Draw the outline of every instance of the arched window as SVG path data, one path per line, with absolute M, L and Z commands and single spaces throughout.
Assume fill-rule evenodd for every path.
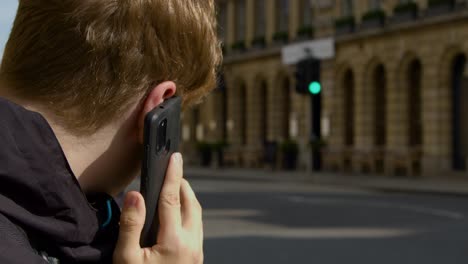
M 344 113 L 343 115 L 344 119 L 344 141 L 346 146 L 354 146 L 354 89 L 355 91 L 354 75 L 351 69 L 348 69 L 345 73 L 342 86 L 344 91 L 343 92 L 343 97 L 344 105 L 343 109 Z
M 246 99 L 246 87 L 245 83 L 242 83 L 239 88 L 239 103 L 238 107 L 239 115 L 239 126 L 241 142 L 240 141 L 241 145 L 246 145 L 247 143 L 247 111 L 246 106 L 247 108 Z
M 290 120 L 291 106 L 290 85 L 290 81 L 288 77 L 284 77 L 281 84 L 281 103 L 279 106 L 281 110 L 282 117 L 281 124 L 282 132 L 281 137 L 285 140 L 290 138 Z
M 468 80 L 465 74 L 467 60 L 465 54 L 459 54 L 454 59 L 452 69 L 452 136 L 452 147 L 453 149 L 452 154 L 453 156 L 452 161 L 454 170 L 466 170 L 467 166 L 466 162 L 468 158 L 468 120 L 467 122 L 468 114 L 468 109 L 467 105 L 468 99 Z
M 268 89 L 267 84 L 265 80 L 260 81 L 260 111 L 261 124 L 260 129 L 261 129 L 260 133 L 262 142 L 260 143 L 265 144 L 263 143 L 267 142 L 268 136 Z
M 407 102 L 408 116 L 408 126 L 409 130 L 408 132 L 409 138 L 408 143 L 410 147 L 414 147 L 422 145 L 422 123 L 421 90 L 422 67 L 419 60 L 413 60 L 410 64 L 408 69 L 407 78 L 407 86 L 408 98 Z
M 386 112 L 386 76 L 384 66 L 381 64 L 374 69 L 373 76 L 373 85 L 374 107 L 374 123 L 375 127 L 374 134 L 374 142 L 375 146 L 385 146 L 386 142 L 386 119 L 387 121 Z

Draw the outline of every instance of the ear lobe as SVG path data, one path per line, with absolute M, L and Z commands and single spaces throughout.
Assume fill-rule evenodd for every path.
M 171 81 L 167 81 L 159 84 L 152 89 L 148 95 L 143 101 L 143 105 L 141 109 L 142 109 L 139 115 L 138 121 L 138 125 L 139 131 L 138 130 L 140 144 L 143 144 L 144 121 L 146 114 L 151 111 L 159 105 L 165 101 L 163 100 L 170 98 L 176 94 L 176 87 L 175 83 Z

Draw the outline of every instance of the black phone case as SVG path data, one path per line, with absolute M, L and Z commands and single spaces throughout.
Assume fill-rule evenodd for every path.
M 159 197 L 165 177 L 171 155 L 178 150 L 180 135 L 180 123 L 181 101 L 181 97 L 173 97 L 165 101 L 146 115 L 144 125 L 144 152 L 142 164 L 142 171 L 140 187 L 140 191 L 145 200 L 146 212 L 146 217 L 144 227 L 142 231 L 140 242 L 142 247 L 150 247 L 156 244 L 157 233 L 159 225 L 158 206 Z M 165 119 L 167 119 L 167 128 L 166 137 L 170 144 L 167 150 L 159 153 L 157 151 L 157 146 L 158 130 L 159 124 Z

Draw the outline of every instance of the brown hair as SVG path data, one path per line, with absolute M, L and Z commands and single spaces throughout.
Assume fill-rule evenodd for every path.
M 162 81 L 174 81 L 178 88 L 178 94 L 184 98 L 184 106 L 198 101 L 215 86 L 215 69 L 221 61 L 221 50 L 216 34 L 215 8 L 213 0 L 21 0 L 12 32 L 6 46 L 0 72 L 0 78 L 7 84 L 14 94 L 22 98 L 39 102 L 53 112 L 65 128 L 77 134 L 92 133 L 120 116 L 131 103 L 140 98 L 154 85 Z

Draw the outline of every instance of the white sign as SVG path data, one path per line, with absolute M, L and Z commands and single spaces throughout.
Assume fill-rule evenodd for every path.
M 325 39 L 316 40 L 294 44 L 286 46 L 282 49 L 282 63 L 286 65 L 290 65 L 295 64 L 301 60 L 309 57 L 313 57 L 317 59 L 329 59 L 334 58 L 335 54 L 334 38 L 327 38 Z

